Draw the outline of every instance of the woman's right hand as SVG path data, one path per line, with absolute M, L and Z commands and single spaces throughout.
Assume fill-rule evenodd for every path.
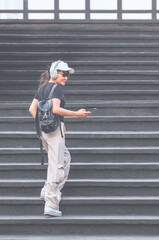
M 82 118 L 84 118 L 91 114 L 91 112 L 89 112 L 84 109 L 82 109 L 78 110 L 75 114 L 75 116 Z

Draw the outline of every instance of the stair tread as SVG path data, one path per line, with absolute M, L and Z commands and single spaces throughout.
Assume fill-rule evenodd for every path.
M 58 46 L 58 47 L 62 46 L 63 47 L 67 46 L 76 47 L 100 47 L 98 48 L 107 47 L 118 47 L 116 48 L 122 47 L 126 48 L 127 47 L 142 47 L 140 48 L 149 47 L 159 47 L 159 43 L 119 43 L 121 42 L 115 43 L 92 43 L 88 42 L 82 43 L 81 42 L 77 43 L 72 42 L 68 43 L 64 42 L 58 43 L 60 42 L 48 43 L 41 42 L 31 43 L 25 42 L 21 43 L 9 42 L 5 42 L 1 43 L 0 41 L 0 46 L 14 46 L 23 47 L 25 46 L 30 47 L 28 46 L 35 47 L 42 46 L 42 47 L 46 46 L 47 47 L 54 46 Z
M 158 39 L 159 37 L 159 35 L 155 35 L 155 36 L 151 34 L 143 34 L 143 33 L 139 35 L 138 34 L 128 35 L 119 35 L 111 34 L 113 35 L 107 34 L 92 34 L 88 33 L 84 35 L 83 35 L 76 33 L 72 34 L 74 33 L 65 34 L 57 33 L 51 34 L 47 34 L 47 36 L 44 35 L 39 33 L 40 34 L 34 33 L 35 34 L 21 33 L 17 34 L 11 33 L 2 33 L 1 32 L 0 37 L 15 37 L 19 38 L 23 37 L 27 39 L 27 38 L 31 39 L 38 38 L 46 39 L 50 38 L 53 39 L 58 37 L 62 37 L 66 39 L 66 38 L 70 38 L 72 39 L 74 37 L 78 39 L 80 39 L 91 38 L 92 41 L 92 36 L 94 38 L 101 39 L 101 37 L 104 37 L 106 40 L 107 38 L 114 39 L 144 39 L 142 38 L 148 39 L 146 38 L 154 39 Z
M 136 51 L 119 52 L 113 51 L 115 52 L 109 52 L 105 51 L 99 52 L 92 52 L 94 51 L 89 52 L 83 51 L 85 52 L 77 52 L 79 51 L 73 52 L 62 52 L 58 51 L 56 52 L 52 51 L 52 53 L 50 50 L 49 54 L 54 56 L 63 54 L 63 58 L 66 54 L 67 58 L 69 56 L 77 56 L 78 53 L 78 56 L 113 56 L 123 56 L 121 55 L 128 56 L 159 56 L 159 52 L 150 52 L 152 51 L 146 52 L 140 51 L 134 52 Z M 10 51 L 5 52 L 0 51 L 0 55 L 7 56 L 7 55 L 12 56 L 44 56 L 48 56 L 48 52 L 42 51 L 35 52 L 33 51 L 22 51 L 24 52 Z
M 78 138 L 92 138 L 96 137 L 101 138 L 101 137 L 108 138 L 129 138 L 129 137 L 134 138 L 138 137 L 139 138 L 144 138 L 142 137 L 149 138 L 158 138 L 159 136 L 159 131 L 120 131 L 116 132 L 118 131 L 67 131 L 66 133 L 66 137 L 69 138 L 73 138 L 78 136 Z M 37 135 L 35 131 L 0 131 L 1 138 L 3 135 L 3 138 L 12 137 L 14 138 L 16 135 L 17 139 L 19 137 L 24 137 L 35 138 Z
M 81 86 L 81 84 L 84 85 L 104 85 L 111 85 L 120 84 L 124 85 L 124 84 L 128 85 L 137 84 L 137 85 L 144 84 L 152 85 L 154 84 L 158 85 L 159 84 L 159 80 L 103 80 L 97 79 L 99 80 L 82 80 L 78 81 L 74 80 L 70 80 L 68 81 L 67 86 Z M 0 80 L 0 85 L 20 84 L 24 84 L 28 85 L 32 84 L 38 86 L 39 81 L 28 79 L 30 80 L 22 80 L 24 79 L 18 80 L 13 79 L 11 80 L 7 80 L 7 83 L 6 80 Z
M 152 170 L 158 170 L 159 168 L 159 163 L 154 162 L 148 163 L 149 162 L 139 163 L 134 162 L 126 163 L 114 163 L 106 162 L 98 163 L 100 162 L 87 163 L 79 162 L 77 163 L 71 163 L 71 169 L 81 170 L 81 169 L 86 171 L 87 170 L 93 169 L 94 170 L 106 170 L 110 169 L 127 170 L 125 169 L 134 170 L 140 170 L 138 169 L 145 170 L 145 169 Z M 15 163 L 11 163 L 7 164 L 3 163 L 0 163 L 0 171 L 9 170 L 9 171 L 16 170 L 37 170 L 35 171 L 42 170 L 46 170 L 47 166 L 47 164 L 44 165 L 46 166 L 42 166 L 38 164 L 32 163 L 18 163 L 20 164 Z
M 129 101 L 121 100 L 123 101 L 119 100 L 118 101 L 116 100 L 107 101 L 101 100 L 88 100 L 87 102 L 83 100 L 74 100 L 74 103 L 71 102 L 73 101 L 69 101 L 67 104 L 68 106 L 73 105 L 71 106 L 78 104 L 85 104 L 87 106 L 89 104 L 93 104 L 95 106 L 107 106 L 112 105 L 114 106 L 127 105 L 131 106 L 130 105 L 134 106 L 135 105 L 139 106 L 140 105 L 146 105 L 146 106 L 150 105 L 154 105 L 158 106 L 159 102 L 159 100 L 127 100 Z M 30 101 L 20 101 L 22 102 L 16 101 L 11 101 L 13 102 L 5 101 L 0 101 L 0 107 L 5 107 L 5 108 L 9 106 L 9 107 L 13 108 L 25 106 L 28 107 L 30 106 Z
M 27 235 L 27 237 L 23 235 L 13 235 L 11 236 L 7 235 L 3 235 L 3 240 L 33 240 L 31 239 L 40 240 L 53 240 L 51 239 L 58 240 L 105 240 L 106 238 L 105 236 L 88 236 L 90 235 L 85 236 L 79 235 L 81 236 L 69 235 L 58 235 L 57 237 L 55 234 L 53 238 L 52 235 L 45 235 L 41 236 L 37 235 Z M 157 237 L 155 236 L 128 236 L 130 235 L 124 236 L 114 236 L 110 235 L 112 236 L 108 236 L 107 235 L 107 240 L 137 240 L 135 239 L 142 240 L 158 240 L 158 235 Z
M 81 94 L 85 95 L 90 94 L 135 94 L 146 94 L 150 93 L 150 94 L 154 93 L 159 93 L 159 90 L 75 90 L 64 90 L 64 94 L 70 94 L 74 95 Z M 8 94 L 12 95 L 25 94 L 35 94 L 35 90 L 0 90 L 0 94 Z
M 147 122 L 154 121 L 159 121 L 159 116 L 99 116 L 101 115 L 96 116 L 92 115 L 94 116 L 88 116 L 87 118 L 83 119 L 77 118 L 75 119 L 71 117 L 65 117 L 65 122 L 91 122 L 97 122 L 102 121 L 107 122 L 111 121 L 111 122 L 115 121 L 114 122 L 134 121 L 136 122 L 145 121 L 149 121 Z M 30 116 L 22 117 L 24 116 L 16 116 L 18 117 L 12 116 L 0 116 L 0 122 L 6 122 L 4 123 L 11 122 L 30 122 L 34 123 L 34 119 Z
M 77 60 L 73 61 L 69 61 L 67 62 L 71 65 L 73 64 L 75 66 L 77 65 L 84 66 L 88 64 L 90 65 L 101 66 L 101 64 L 104 65 L 130 65 L 134 64 L 135 65 L 139 64 L 140 65 L 145 65 L 143 64 L 150 66 L 148 65 L 154 64 L 158 65 L 159 63 L 159 61 L 158 60 L 154 61 L 150 60 L 145 61 L 141 60 L 140 61 L 128 60 L 117 60 L 119 61 L 113 60 L 115 61 L 107 60 L 102 60 L 96 61 L 88 60 L 82 61 Z M 34 66 L 41 64 L 46 64 L 47 66 L 48 62 L 50 65 L 50 61 L 38 60 L 36 62 L 31 60 L 25 60 L 27 61 L 22 60 L 22 61 L 17 60 L 16 62 L 12 60 L 0 60 L 0 64 L 4 64 L 2 65 L 8 64 L 13 65 L 17 65 L 17 66 L 25 64 L 26 66 L 29 65 L 34 64 Z
M 158 186 L 159 184 L 159 179 L 68 179 L 67 182 L 72 185 L 76 185 L 80 184 L 81 186 L 85 186 L 89 185 L 94 186 L 105 186 L 111 184 L 115 186 L 119 186 L 123 184 L 127 184 L 124 186 L 137 186 L 136 184 L 140 185 L 141 186 Z M 13 179 L 12 181 L 9 179 L 1 179 L 0 186 L 1 187 L 6 185 L 7 186 L 13 186 L 17 185 L 18 186 L 22 186 L 25 184 L 28 186 L 42 186 L 40 185 L 44 183 L 44 180 L 40 179 L 33 180 L 19 179 Z
M 126 150 L 124 151 L 129 150 L 158 150 L 159 148 L 159 147 L 74 147 L 76 148 L 72 147 L 70 147 L 68 148 L 72 151 L 91 151 L 89 150 L 93 151 L 93 150 L 97 151 L 106 150 L 104 151 L 119 150 Z M 37 147 L 27 147 L 29 148 L 25 147 L 26 148 L 22 147 L 2 147 L 1 146 L 0 151 L 8 150 L 9 151 L 35 151 L 40 149 Z
M 75 224 L 79 223 L 80 224 L 88 223 L 88 222 L 92 224 L 97 222 L 100 223 L 110 224 L 110 222 L 115 223 L 129 224 L 133 223 L 144 224 L 142 223 L 149 224 L 154 224 L 154 223 L 158 224 L 159 222 L 159 217 L 157 216 L 109 216 L 64 216 L 56 218 L 46 218 L 43 216 L 39 216 L 33 215 L 31 216 L 0 216 L 0 224 L 2 225 L 7 223 L 8 224 L 14 224 L 14 225 L 19 223 L 20 225 L 25 224 L 51 224 L 55 222 L 57 224 L 64 223 Z
M 118 196 L 110 197 L 98 197 L 92 196 L 94 197 L 88 196 L 89 197 L 82 196 L 80 197 L 62 197 L 62 201 L 67 201 L 65 202 L 69 201 L 80 202 L 88 202 L 88 203 L 99 201 L 106 201 L 111 203 L 112 201 L 115 202 L 126 201 L 124 202 L 130 201 L 139 202 L 143 201 L 147 202 L 151 201 L 156 202 L 159 200 L 159 197 L 153 196 L 154 197 L 142 196 L 126 196 L 122 197 Z M 2 196 L 4 197 L 0 197 L 0 202 L 11 201 L 19 201 L 17 202 L 23 201 L 27 201 L 31 203 L 34 201 L 42 202 L 42 200 L 38 197 L 27 197 L 29 196 L 22 197 L 12 196 L 10 197 L 6 196 Z
M 159 153 L 159 147 L 116 147 L 110 148 L 112 147 L 104 148 L 85 148 L 79 147 L 81 148 L 76 147 L 78 148 L 69 148 L 69 151 L 72 153 L 77 153 L 82 154 L 80 153 L 98 154 L 119 154 L 134 153 L 132 154 L 139 153 L 137 154 L 142 153 L 152 154 Z M 31 153 L 32 154 L 39 153 L 40 155 L 40 148 L 11 148 L 7 147 L 9 148 L 0 148 L 0 153 L 1 155 L 5 154 L 9 155 L 10 154 L 23 154 L 23 153 L 27 154 Z
M 79 75 L 89 75 L 87 74 L 92 75 L 94 75 L 96 73 L 101 74 L 112 73 L 116 74 L 114 73 L 127 73 L 131 74 L 136 73 L 140 74 L 139 73 L 143 74 L 144 73 L 146 74 L 151 73 L 151 75 L 159 73 L 159 71 L 157 70 L 78 70 L 77 72 L 76 70 L 74 74 Z M 39 70 L 24 70 L 20 69 L 22 70 L 0 70 L 1 73 L 6 73 L 11 74 L 11 72 L 13 76 L 13 73 L 39 73 L 39 74 L 43 71 Z
M 61 25 L 54 23 L 53 25 L 49 23 L 46 23 L 42 22 L 41 24 L 37 24 L 33 21 L 31 22 L 30 20 L 30 24 L 24 24 L 19 22 L 19 20 L 13 23 L 9 22 L 9 23 L 6 22 L 1 24 L 1 30 L 13 30 L 14 32 L 20 30 L 20 31 L 24 30 L 34 30 L 34 34 L 36 29 L 41 31 L 46 30 L 51 30 L 51 31 L 55 30 L 66 31 L 67 33 L 70 31 L 74 32 L 75 31 L 83 31 L 88 33 L 88 31 L 98 32 L 102 31 L 107 32 L 112 31 L 113 33 L 116 31 L 125 31 L 132 32 L 137 31 L 141 34 L 142 30 L 144 32 L 157 32 L 158 34 L 159 28 L 159 27 L 151 22 L 148 26 L 147 24 L 143 22 L 139 22 L 138 24 L 132 25 L 131 24 L 131 28 L 127 26 L 119 25 L 118 23 L 114 24 L 104 23 L 83 24 L 79 23 L 71 23 L 72 25 L 70 29 L 70 23 L 64 23 Z

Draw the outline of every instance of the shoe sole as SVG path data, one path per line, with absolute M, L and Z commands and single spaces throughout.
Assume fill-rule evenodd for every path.
M 63 215 L 57 215 L 48 213 L 44 213 L 44 216 L 50 217 L 48 216 L 53 217 L 61 217 Z

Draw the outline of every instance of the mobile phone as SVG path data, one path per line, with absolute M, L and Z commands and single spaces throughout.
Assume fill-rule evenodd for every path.
M 98 109 L 96 108 L 90 108 L 92 109 L 87 109 L 87 111 L 92 113 L 96 110 Z

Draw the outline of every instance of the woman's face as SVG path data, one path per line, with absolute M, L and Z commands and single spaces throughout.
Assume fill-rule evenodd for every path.
M 61 85 L 64 86 L 65 85 L 67 80 L 69 76 L 69 71 L 58 71 L 58 76 L 56 80 L 56 83 Z

